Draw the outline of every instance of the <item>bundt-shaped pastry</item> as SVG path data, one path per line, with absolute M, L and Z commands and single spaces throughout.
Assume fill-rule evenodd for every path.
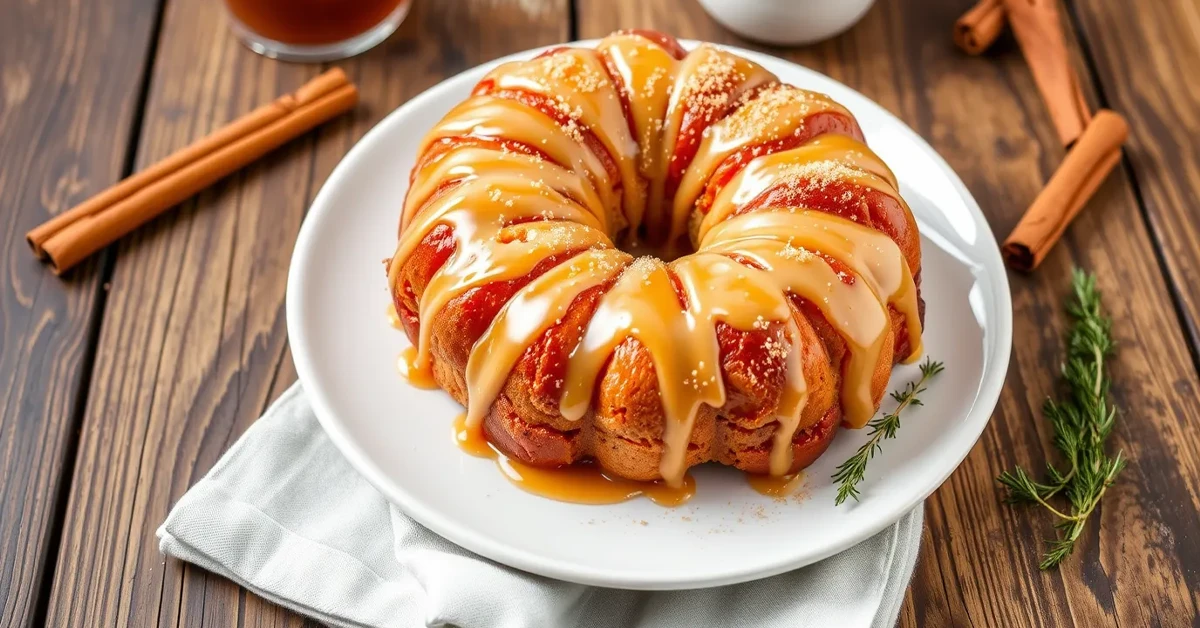
M 705 44 L 688 53 L 669 35 L 629 30 L 608 36 L 595 49 L 565 47 L 497 67 L 424 138 L 404 205 L 397 251 L 387 264 L 394 306 L 416 350 L 413 365 L 468 408 L 466 423 L 509 457 L 537 466 L 566 465 L 588 457 L 616 476 L 680 484 L 688 467 L 712 460 L 754 473 L 786 474 L 807 466 L 826 449 L 840 423 L 861 428 L 878 408 L 893 364 L 920 356 L 923 306 L 919 296 L 920 247 L 917 227 L 890 170 L 866 146 L 854 116 L 826 96 L 787 85 L 751 61 Z M 695 251 L 672 261 L 629 255 L 617 243 Z

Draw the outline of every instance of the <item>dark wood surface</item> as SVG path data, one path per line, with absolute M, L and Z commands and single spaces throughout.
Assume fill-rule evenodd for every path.
M 129 138 L 138 129 L 145 70 L 151 60 L 157 0 L 113 0 L 102 3 L 6 1 L 0 4 L 0 191 L 0 229 L 4 235 L 0 290 L 0 626 L 37 625 L 44 616 L 63 519 L 64 496 L 74 463 L 77 434 L 92 368 L 96 330 L 104 303 L 103 277 L 113 258 L 106 251 L 81 266 L 66 282 L 55 278 L 31 256 L 22 238 L 25 231 L 101 190 L 128 172 Z
M 1089 45 L 1097 86 L 1104 104 L 1125 114 L 1134 130 L 1128 146 L 1126 167 L 1138 185 L 1138 202 L 1156 239 L 1162 244 L 1160 251 L 1195 359 L 1200 362 L 1200 187 L 1200 150 L 1195 139 L 1200 137 L 1200 87 L 1188 78 L 1190 69 L 1200 67 L 1200 6 L 1193 0 L 1164 0 L 1145 4 L 1087 0 L 1078 0 L 1074 21 L 1083 37 L 1094 44 Z
M 443 78 L 508 52 L 632 26 L 656 28 L 686 37 L 748 45 L 708 18 L 694 1 L 580 0 L 419 0 L 396 36 L 363 56 L 339 64 L 361 85 L 363 106 L 194 198 L 60 280 L 34 261 L 21 237 L 29 227 L 321 71 L 319 67 L 270 62 L 239 46 L 213 0 L 0 0 L 0 142 L 0 220 L 5 236 L 0 317 L 0 626 L 301 626 L 307 622 L 219 577 L 159 555 L 154 531 L 172 505 L 295 377 L 287 345 L 282 299 L 293 241 L 311 198 L 345 151 L 384 114 Z M 1185 72 L 1200 65 L 1200 12 L 1191 0 L 1140 3 L 1070 0 L 1065 4 L 1069 38 L 1091 102 L 1125 112 L 1133 128 L 1126 159 L 1036 275 L 1010 275 L 1015 309 L 1014 350 L 1005 390 L 990 425 L 963 465 L 927 503 L 924 547 L 900 620 L 903 626 L 1195 625 L 1200 597 L 1200 416 L 1196 329 L 1200 310 L 1200 167 L 1200 92 Z M 1008 35 L 983 58 L 962 57 L 950 44 L 949 28 L 968 0 L 879 0 L 861 23 L 839 38 L 808 48 L 766 50 L 817 69 L 865 93 L 902 118 L 944 155 L 979 200 L 996 234 L 1008 233 L 1063 155 L 1028 72 Z M 1038 571 L 1039 543 L 1052 521 L 1041 512 L 1002 505 L 993 477 L 1012 464 L 1036 465 L 1048 455 L 1048 433 L 1038 409 L 1054 385 L 1064 323 L 1059 308 L 1073 264 L 1097 272 L 1120 344 L 1113 395 L 1124 412 L 1114 440 L 1132 459 L 1071 559 L 1059 571 Z

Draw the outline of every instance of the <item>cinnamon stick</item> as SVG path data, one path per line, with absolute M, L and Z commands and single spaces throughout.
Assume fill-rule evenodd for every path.
M 957 46 L 969 55 L 980 55 L 990 47 L 1003 31 L 1007 23 L 1006 13 L 1003 0 L 980 0 L 977 4 L 960 17 L 955 23 L 953 37 Z
M 1109 110 L 1098 111 L 1044 188 L 1037 197 L 1003 245 L 1002 254 L 1009 266 L 1017 270 L 1029 272 L 1038 266 L 1109 173 L 1120 162 L 1122 145 L 1128 135 L 1128 125 L 1121 115 Z
M 28 232 L 26 238 L 36 255 L 48 261 L 53 271 L 59 274 L 161 213 L 303 133 L 353 107 L 357 101 L 357 89 L 340 69 L 333 69 L 313 79 L 294 92 L 256 109 L 201 139 L 122 181 Z
M 1031 69 L 1036 85 L 1046 104 L 1063 146 L 1070 146 L 1080 135 L 1091 119 L 1088 106 L 1081 90 L 1079 80 L 1071 64 L 1055 0 L 1003 0 L 1010 24 L 1024 56 Z

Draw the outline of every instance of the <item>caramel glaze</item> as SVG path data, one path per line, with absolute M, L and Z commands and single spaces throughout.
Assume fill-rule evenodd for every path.
M 778 499 L 787 498 L 803 483 L 804 476 L 802 472 L 779 475 L 747 474 L 746 478 L 750 486 L 757 492 L 763 495 Z
M 505 477 L 516 486 L 528 492 L 560 501 L 585 504 L 615 504 L 642 496 L 661 506 L 674 507 L 687 503 L 695 492 L 695 482 L 689 473 L 679 487 L 672 487 L 661 481 L 635 481 L 611 475 L 594 463 L 586 462 L 555 469 L 540 468 L 512 459 L 496 449 L 480 432 L 467 427 L 465 412 L 454 421 L 453 438 L 457 446 L 470 455 L 495 460 Z
M 530 486 L 541 472 L 519 460 L 549 467 L 594 456 L 606 466 L 609 449 L 657 456 L 657 466 L 629 464 L 622 473 L 682 487 L 689 467 L 710 458 L 783 477 L 812 461 L 826 446 L 838 418 L 851 427 L 863 427 L 876 410 L 892 364 L 921 354 L 920 250 L 915 224 L 889 168 L 862 143 L 862 133 L 850 113 L 826 96 L 785 85 L 756 64 L 706 44 L 685 55 L 663 35 L 624 31 L 608 37 L 595 50 L 568 48 L 497 67 L 425 137 L 404 208 L 398 247 L 389 264 L 389 281 L 402 325 L 414 343 L 409 380 L 434 379 L 466 405 L 464 443 L 505 430 L 506 473 Z M 643 406 L 638 387 L 625 399 L 610 399 L 606 387 L 619 368 L 636 368 L 645 355 L 661 419 L 647 430 L 622 415 Z M 614 246 L 644 237 L 663 245 L 689 238 L 695 253 L 670 261 L 630 256 Z M 748 462 L 758 447 L 769 449 L 765 464 Z M 510 391 L 516 372 L 534 388 Z M 557 394 L 557 405 L 538 401 Z
M 400 375 L 406 379 L 413 387 L 424 389 L 437 389 L 438 385 L 430 370 L 420 368 L 415 364 L 418 353 L 415 347 L 407 347 L 402 351 L 397 359 L 397 369 Z
M 414 347 L 406 347 L 399 355 L 396 363 L 398 372 L 414 387 L 425 389 L 435 389 L 439 387 L 430 372 L 414 367 L 417 352 Z M 394 304 L 389 304 L 387 308 L 387 319 L 390 326 L 399 330 L 403 330 L 403 322 Z

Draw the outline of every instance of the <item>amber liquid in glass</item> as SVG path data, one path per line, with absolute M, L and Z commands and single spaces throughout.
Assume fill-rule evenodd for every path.
M 229 10 L 237 20 L 259 35 L 283 43 L 297 45 L 323 45 L 347 40 L 365 32 L 379 24 L 399 7 L 412 0 L 226 0 Z

